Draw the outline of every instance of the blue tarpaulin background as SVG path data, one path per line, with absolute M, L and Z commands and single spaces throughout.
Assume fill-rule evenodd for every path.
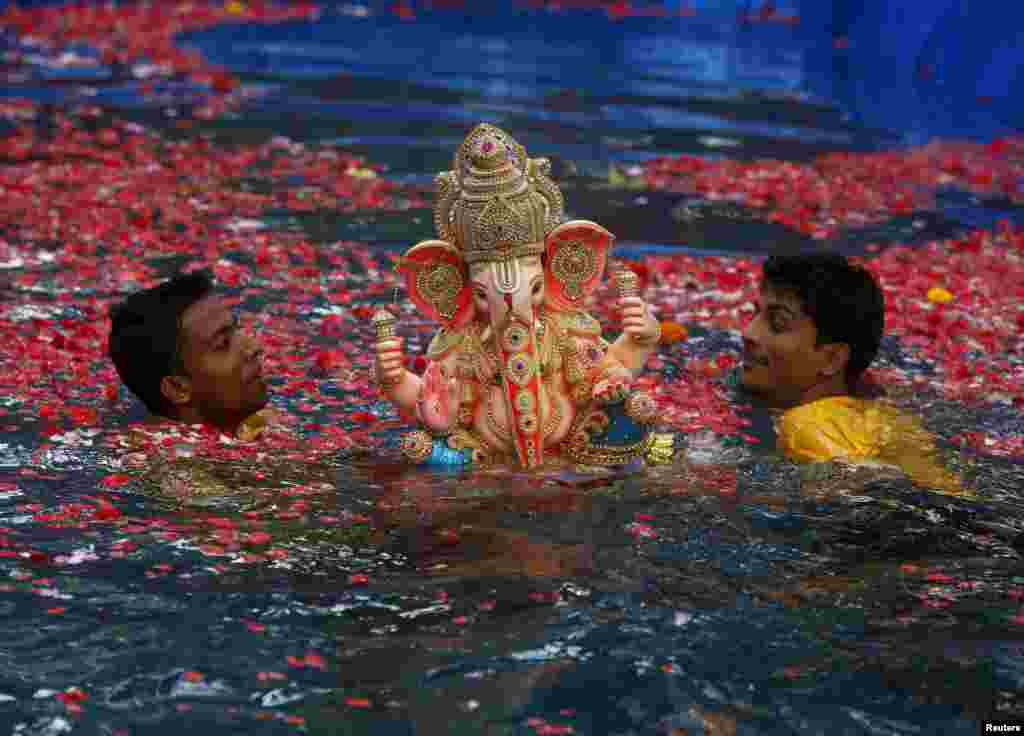
M 774 36 L 780 44 L 793 44 L 803 52 L 801 89 L 839 105 L 851 118 L 868 126 L 899 132 L 905 143 L 920 143 L 936 137 L 986 139 L 1024 130 L 1024 4 L 992 0 L 702 0 L 667 0 L 665 5 L 674 10 L 690 8 L 697 13 L 719 13 L 736 18 L 736 48 L 751 54 Z M 799 16 L 799 23 L 779 23 L 778 17 Z
M 986 140 L 1024 130 L 1024 3 L 989 0 L 631 0 L 546 2 L 519 0 L 497 0 L 493 3 L 444 0 L 404 0 L 404 5 L 422 13 L 440 10 L 449 15 L 443 22 L 449 30 L 461 27 L 468 33 L 515 34 L 518 23 L 509 23 L 508 12 L 574 14 L 578 17 L 568 27 L 578 43 L 604 49 L 612 63 L 672 65 L 695 63 L 695 76 L 710 75 L 715 83 L 737 89 L 787 88 L 833 104 L 849 116 L 851 122 L 892 134 L 901 144 L 918 144 L 938 137 Z M 389 15 L 397 3 L 393 0 L 320 0 L 328 15 L 362 3 L 379 15 Z M 668 12 L 661 17 L 630 16 L 629 9 L 642 11 L 656 6 Z M 616 8 L 628 10 L 613 22 L 604 19 L 605 11 Z M 536 21 L 545 38 L 560 24 Z M 53 4 L 58 0 L 18 0 L 21 6 Z M 563 83 L 573 85 L 572 69 L 566 68 Z M 133 4 L 124 0 L 113 0 L 115 5 Z M 14 0 L 0 0 L 1 8 Z M 588 4 L 593 12 L 579 9 Z
M 933 137 L 986 139 L 1024 130 L 1024 4 L 991 0 L 803 0 L 800 4 L 800 32 L 807 43 L 804 62 L 806 86 L 810 91 L 832 100 L 866 124 L 901 131 L 909 142 L 922 142 Z

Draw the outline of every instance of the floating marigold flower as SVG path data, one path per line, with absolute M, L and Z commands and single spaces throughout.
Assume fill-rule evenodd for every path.
M 952 301 L 954 297 L 953 294 L 944 288 L 940 287 L 933 287 L 927 291 L 927 298 L 934 303 L 944 304 Z
M 688 331 L 685 326 L 673 321 L 667 320 L 660 323 L 662 333 L 661 342 L 664 344 L 672 344 L 687 339 L 688 335 Z
M 347 175 L 355 178 L 368 179 L 372 179 L 378 176 L 376 171 L 368 168 L 363 168 L 355 167 L 349 169 L 345 172 Z

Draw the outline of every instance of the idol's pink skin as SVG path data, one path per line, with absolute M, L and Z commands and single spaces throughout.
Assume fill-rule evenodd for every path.
M 619 339 L 611 346 L 610 352 L 629 372 L 634 379 L 639 376 L 648 359 L 656 349 L 656 343 L 654 339 L 658 334 L 659 327 L 654 307 L 645 303 L 641 297 L 626 297 L 618 299 L 617 303 L 621 316 L 623 332 Z
M 416 405 L 422 385 L 421 378 L 404 368 L 405 359 L 403 350 L 404 338 L 397 337 L 377 342 L 375 348 L 377 360 L 377 376 L 385 396 L 395 404 L 403 418 L 414 417 Z
M 404 416 L 414 416 L 425 428 L 442 433 L 454 428 L 460 397 L 454 353 L 437 362 L 430 362 L 422 379 L 403 368 L 402 339 L 396 338 L 378 344 L 377 353 L 379 375 L 392 385 L 385 388 L 385 395 L 395 403 Z M 519 289 L 511 294 L 502 294 L 497 287 L 491 264 L 471 265 L 469 276 L 473 292 L 472 319 L 480 325 L 485 341 L 494 334 L 501 334 L 512 318 L 528 327 L 532 337 L 539 343 L 536 332 L 542 311 L 557 308 L 547 302 L 545 265 L 540 256 L 524 256 L 518 260 L 520 275 Z M 653 309 L 637 296 L 618 300 L 623 332 L 611 346 L 600 366 L 601 374 L 630 383 L 640 375 L 648 359 L 657 347 L 658 324 Z M 501 385 L 480 386 L 481 400 L 472 427 L 492 448 L 508 453 L 513 449 L 508 434 L 523 436 L 523 431 L 510 420 L 506 397 Z M 548 448 L 563 440 L 577 413 L 563 372 L 540 385 L 540 432 L 553 410 L 561 415 L 561 420 L 542 441 Z M 586 349 L 597 341 L 573 337 L 578 350 Z M 487 416 L 488 412 L 506 432 L 499 438 Z M 508 359 L 499 350 L 499 360 Z
M 655 308 L 639 297 L 626 297 L 617 301 L 623 333 L 611 347 L 610 352 L 627 371 L 633 379 L 639 377 L 649 357 L 655 352 L 656 346 L 652 341 L 658 330 Z M 383 370 L 380 376 L 398 381 L 403 375 L 402 338 L 396 338 L 381 344 L 378 348 L 378 359 Z M 492 313 L 492 304 L 499 301 L 498 296 L 486 276 L 478 274 L 474 286 L 476 318 Z M 535 289 L 537 270 L 533 261 L 540 259 L 520 259 L 521 267 L 525 274 L 524 281 L 535 285 L 530 288 Z M 397 402 L 402 406 L 409 407 L 415 404 L 419 389 L 419 381 L 412 381 L 408 388 L 415 387 L 415 391 L 394 391 L 395 396 L 412 393 L 412 401 Z M 534 294 L 530 302 L 536 307 L 543 302 L 543 280 L 540 286 L 540 295 Z M 493 304 L 499 320 L 508 311 L 500 304 Z M 415 380 L 416 376 L 406 371 L 405 376 Z

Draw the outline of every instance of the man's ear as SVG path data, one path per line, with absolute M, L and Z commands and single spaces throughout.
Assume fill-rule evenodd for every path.
M 830 377 L 844 373 L 847 365 L 850 359 L 850 346 L 846 343 L 828 343 L 822 346 L 824 353 L 825 361 L 823 371 Z
M 186 376 L 172 375 L 162 377 L 160 386 L 162 395 L 173 405 L 176 407 L 188 404 L 191 400 L 192 389 L 190 380 Z

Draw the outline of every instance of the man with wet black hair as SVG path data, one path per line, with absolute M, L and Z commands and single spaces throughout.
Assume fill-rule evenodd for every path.
M 880 289 L 870 273 L 836 254 L 816 254 L 801 256 L 772 256 L 764 263 L 762 284 L 754 318 L 744 332 L 743 386 L 779 408 L 788 408 L 827 397 L 855 394 L 861 375 L 877 354 L 884 328 L 884 299 Z
M 206 424 L 234 434 L 245 420 L 265 407 L 268 401 L 267 388 L 262 375 L 262 349 L 256 340 L 242 332 L 237 319 L 216 292 L 212 277 L 207 270 L 178 275 L 155 287 L 133 294 L 112 309 L 109 354 L 122 380 L 153 414 L 192 424 Z
M 772 407 L 785 410 L 776 421 L 779 445 L 789 458 L 799 462 L 842 460 L 851 461 L 875 461 L 900 467 L 912 480 L 924 486 L 956 494 L 964 493 L 957 477 L 937 462 L 934 440 L 917 419 L 899 411 L 893 406 L 861 396 L 861 376 L 877 354 L 884 328 L 884 296 L 868 270 L 851 264 L 843 257 L 832 253 L 797 256 L 772 256 L 766 260 L 755 316 L 744 332 L 744 353 L 740 382 L 751 393 Z

